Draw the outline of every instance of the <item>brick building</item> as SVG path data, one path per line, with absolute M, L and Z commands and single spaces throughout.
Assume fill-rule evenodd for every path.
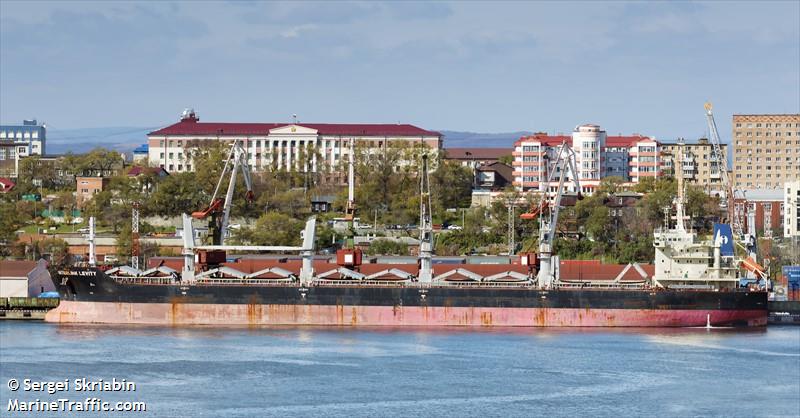
M 733 115 L 733 182 L 736 189 L 782 188 L 785 181 L 800 178 L 800 114 L 773 114 L 751 115 Z
M 747 214 L 743 217 L 745 231 L 749 230 L 749 225 L 751 218 L 754 222 L 757 236 L 767 238 L 778 237 L 782 235 L 784 220 L 783 216 L 784 208 L 784 204 L 783 189 L 751 189 L 749 190 L 737 191 L 735 202 L 736 208 L 741 213 Z
M 91 200 L 94 195 L 106 189 L 109 183 L 109 179 L 105 177 L 76 177 L 76 201 L 78 208 L 82 208 L 86 201 Z

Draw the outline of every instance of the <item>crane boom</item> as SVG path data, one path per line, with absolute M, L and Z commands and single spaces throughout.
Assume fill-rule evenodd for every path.
M 704 106 L 709 130 L 709 134 L 712 146 L 712 151 L 711 158 L 712 164 L 716 161 L 716 166 L 719 172 L 725 194 L 725 199 L 721 201 L 721 207 L 727 211 L 728 217 L 735 239 L 741 239 L 743 235 L 743 224 L 740 213 L 736 210 L 735 199 L 735 191 L 727 170 L 727 156 L 722 152 L 721 143 L 712 110 L 713 106 L 710 102 L 706 102 Z
M 576 157 L 574 152 L 566 142 L 561 145 L 554 163 L 554 168 L 549 174 L 545 186 L 544 192 L 546 195 L 549 184 L 553 179 L 554 173 L 560 172 L 557 191 L 553 203 L 550 207 L 550 214 L 549 219 L 544 219 L 544 211 L 539 212 L 540 220 L 539 255 L 540 266 L 537 275 L 538 284 L 542 287 L 549 287 L 555 279 L 552 260 L 553 242 L 556 232 L 564 185 L 568 172 L 572 175 L 575 188 L 580 200 L 581 194 L 580 182 L 577 176 Z
M 247 159 L 247 154 L 240 140 L 236 139 L 233 143 L 226 159 L 224 167 L 214 191 L 210 203 L 206 209 L 192 213 L 192 217 L 199 219 L 204 219 L 210 215 L 215 215 L 222 214 L 221 220 L 214 219 L 215 223 L 219 223 L 218 231 L 214 235 L 214 245 L 223 245 L 227 235 L 233 196 L 236 182 L 237 173 L 241 171 L 247 190 L 245 195 L 248 202 L 253 202 L 254 196 L 252 182 L 248 168 Z M 224 199 L 217 197 L 223 181 L 230 170 L 230 176 L 227 190 Z

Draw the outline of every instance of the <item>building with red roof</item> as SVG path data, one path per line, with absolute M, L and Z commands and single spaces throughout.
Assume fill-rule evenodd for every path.
M 333 172 L 342 162 L 346 162 L 351 140 L 360 147 L 375 149 L 384 149 L 394 144 L 423 145 L 438 152 L 442 145 L 442 134 L 407 124 L 341 124 L 319 123 L 253 123 L 201 122 L 193 110 L 187 108 L 178 123 L 148 133 L 148 160 L 151 165 L 159 166 L 171 173 L 193 171 L 190 150 L 210 141 L 223 141 L 230 142 L 235 139 L 241 140 L 248 151 L 250 166 L 256 171 L 271 167 L 292 170 L 318 172 Z M 306 152 L 310 148 L 315 152 Z
M 571 180 L 577 176 L 581 185 L 581 192 L 588 195 L 593 193 L 599 185 L 602 178 L 613 176 L 621 177 L 625 182 L 636 183 L 646 177 L 657 177 L 662 175 L 660 156 L 660 143 L 653 138 L 637 134 L 626 136 L 609 136 L 598 125 L 587 124 L 576 127 L 571 135 L 549 135 L 545 133 L 538 133 L 520 138 L 514 145 L 513 155 L 514 159 L 513 166 L 514 186 L 520 191 L 544 191 L 545 187 L 549 193 L 555 193 L 557 185 L 545 185 L 552 165 L 547 163 L 555 159 L 562 144 L 567 144 L 576 152 L 576 174 L 568 170 L 565 192 L 577 192 Z
M 0 193 L 6 193 L 11 191 L 15 186 L 15 184 L 11 179 L 7 178 L 0 177 Z

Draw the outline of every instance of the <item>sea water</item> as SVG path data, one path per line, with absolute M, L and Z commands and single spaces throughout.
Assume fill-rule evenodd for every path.
M 28 321 L 0 321 L 0 416 L 151 416 L 155 417 L 368 416 L 408 417 L 412 416 L 479 417 L 536 416 L 800 416 L 800 327 L 785 326 L 754 330 L 730 329 L 460 329 L 234 328 L 61 325 Z M 114 408 L 118 402 L 141 402 L 147 410 L 142 412 L 20 412 L 20 403 L 41 407 L 61 399 L 94 408 L 102 401 Z M 37 391 L 23 386 L 26 381 L 56 384 L 67 381 L 68 390 Z M 114 382 L 124 382 L 129 390 L 105 390 Z M 75 383 L 88 382 L 96 389 L 78 391 Z M 8 384 L 12 378 L 21 386 L 13 392 Z

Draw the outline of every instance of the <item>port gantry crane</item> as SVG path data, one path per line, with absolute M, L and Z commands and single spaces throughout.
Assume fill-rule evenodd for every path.
M 227 237 L 227 230 L 229 225 L 232 202 L 236 182 L 237 172 L 241 172 L 244 179 L 247 190 L 245 196 L 248 202 L 252 202 L 254 198 L 252 183 L 248 167 L 247 158 L 247 154 L 240 139 L 236 139 L 233 143 L 226 159 L 224 167 L 214 191 L 209 205 L 205 210 L 192 212 L 192 217 L 196 219 L 206 219 L 210 214 L 212 217 L 212 222 L 214 229 L 212 236 L 212 241 L 214 245 L 224 245 Z M 221 186 L 228 172 L 230 170 L 230 177 L 228 187 L 226 191 L 225 198 L 217 197 L 220 191 Z
M 565 141 L 560 147 L 556 156 L 552 161 L 553 167 L 545 181 L 542 200 L 546 203 L 549 185 L 558 174 L 558 186 L 552 204 L 540 206 L 541 210 L 538 211 L 539 219 L 539 251 L 538 255 L 539 265 L 537 276 L 538 285 L 545 288 L 550 287 L 557 277 L 553 265 L 553 242 L 556 232 L 561 202 L 564 192 L 564 184 L 568 176 L 572 177 L 575 189 L 578 194 L 578 199 L 582 198 L 575 153 Z M 549 212 L 546 217 L 545 212 Z

